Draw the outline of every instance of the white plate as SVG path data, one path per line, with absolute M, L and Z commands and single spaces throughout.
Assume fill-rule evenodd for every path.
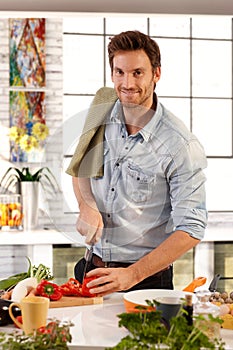
M 150 289 L 146 290 L 139 290 L 128 292 L 125 293 L 123 297 L 126 301 L 136 304 L 140 305 L 147 306 L 146 300 L 151 300 L 149 301 L 155 300 L 161 303 L 172 304 L 180 304 L 182 301 L 182 299 L 185 299 L 185 295 L 192 295 L 193 297 L 193 302 L 194 304 L 197 300 L 197 299 L 194 293 L 183 291 L 178 290 L 156 289 Z

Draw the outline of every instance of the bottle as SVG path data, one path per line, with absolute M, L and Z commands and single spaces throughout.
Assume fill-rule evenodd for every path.
M 193 325 L 193 310 L 192 295 L 190 294 L 186 294 L 185 297 L 185 304 L 183 306 L 183 310 L 184 308 L 185 312 L 183 312 L 183 316 L 186 318 L 187 322 L 188 325 L 191 326 Z
M 194 304 L 194 317 L 197 316 L 201 315 L 202 319 L 201 320 L 196 318 L 194 321 L 195 322 L 195 326 L 199 328 L 210 340 L 213 340 L 217 338 L 220 338 L 220 327 L 221 327 L 219 323 L 212 320 L 210 320 L 209 315 L 211 315 L 215 318 L 219 316 L 220 312 L 220 308 L 209 301 L 209 300 L 211 293 L 208 291 L 200 291 L 196 293 L 198 300 L 196 304 Z

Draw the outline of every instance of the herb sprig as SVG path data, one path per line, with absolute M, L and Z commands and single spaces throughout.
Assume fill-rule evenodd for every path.
M 119 327 L 124 327 L 129 331 L 129 335 L 125 337 L 114 347 L 110 348 L 106 348 L 106 350 L 139 350 L 154 349 L 158 350 L 162 349 L 173 350 L 188 350 L 213 349 L 224 350 L 224 344 L 221 339 L 210 340 L 196 325 L 198 321 L 202 320 L 202 316 L 195 316 L 193 325 L 188 325 L 184 314 L 185 310 L 181 308 L 177 316 L 170 319 L 170 327 L 164 322 L 161 316 L 162 312 L 158 310 L 147 312 L 145 307 L 140 306 L 137 313 L 123 313 L 118 315 L 119 319 Z M 220 318 L 210 315 L 210 322 L 218 323 L 222 322 Z M 146 301 L 149 306 L 155 306 L 158 304 L 155 300 L 151 301 Z
M 70 332 L 70 328 L 73 324 L 68 322 L 62 323 L 57 320 L 49 322 L 47 326 L 39 328 L 35 333 L 30 335 L 26 335 L 17 331 L 10 334 L 0 332 L 0 349 L 3 350 L 64 350 L 68 350 L 69 348 L 67 343 L 71 342 L 72 338 Z

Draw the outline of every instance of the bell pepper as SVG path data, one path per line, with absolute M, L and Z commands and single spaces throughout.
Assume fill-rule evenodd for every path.
M 42 280 L 37 286 L 36 291 L 36 295 L 49 298 L 52 301 L 56 301 L 62 298 L 62 293 L 61 289 L 57 284 L 53 283 L 50 282 L 46 280 Z
M 97 295 L 90 293 L 89 289 L 90 290 L 91 289 L 87 287 L 87 284 L 91 281 L 96 278 L 95 276 L 93 277 L 85 277 L 82 285 L 81 292 L 82 296 L 87 297 L 94 297 Z
M 73 278 L 71 278 L 65 283 L 60 286 L 61 291 L 63 296 L 70 296 L 89 297 L 93 297 L 96 295 L 90 293 L 88 288 L 87 285 L 90 281 L 96 278 L 97 277 L 85 277 L 82 285 L 79 281 Z
M 81 291 L 81 285 L 78 280 L 74 279 L 75 278 L 70 278 L 68 281 L 60 286 L 63 296 L 82 296 Z

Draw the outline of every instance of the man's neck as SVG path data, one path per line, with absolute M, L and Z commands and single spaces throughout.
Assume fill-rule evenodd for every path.
M 154 95 L 153 102 L 151 108 L 148 109 L 140 105 L 132 107 L 127 107 L 123 106 L 123 109 L 125 118 L 125 122 L 128 133 L 130 135 L 136 134 L 139 131 L 151 120 L 153 116 L 157 106 L 157 98 L 155 94 Z

